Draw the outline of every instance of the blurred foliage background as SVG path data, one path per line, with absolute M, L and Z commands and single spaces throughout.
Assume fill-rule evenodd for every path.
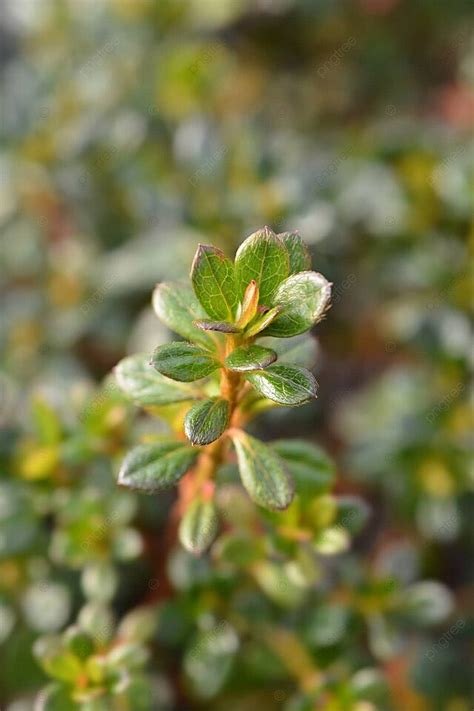
M 46 677 L 31 654 L 34 642 L 43 633 L 60 632 L 79 619 L 83 628 L 144 642 L 136 618 L 155 609 L 150 658 L 136 676 L 132 709 L 317 709 L 469 711 L 473 700 L 470 660 L 473 526 L 472 413 L 468 400 L 473 351 L 471 328 L 474 170 L 474 124 L 472 4 L 469 0 L 338 0 L 4 0 L 0 3 L 1 117 L 1 283 L 2 293 L 0 399 L 0 702 L 7 711 L 29 711 Z M 123 450 L 149 424 L 121 399 L 107 373 L 125 354 L 151 350 L 170 338 L 151 310 L 150 295 L 155 282 L 185 275 L 198 242 L 212 242 L 232 254 L 243 238 L 266 223 L 278 232 L 296 227 L 312 249 L 314 267 L 334 282 L 333 308 L 318 329 L 318 402 L 294 412 L 278 410 L 262 417 L 257 427 L 264 438 L 303 436 L 323 446 L 337 461 L 336 494 L 364 498 L 369 518 L 348 552 L 332 558 L 304 607 L 270 580 L 262 585 L 267 597 L 245 590 L 233 599 L 228 578 L 206 559 L 196 560 L 166 542 L 166 522 L 173 495 L 150 499 L 118 490 L 114 482 Z M 214 611 L 230 607 L 248 621 L 265 619 L 302 633 L 311 660 L 342 673 L 337 702 L 307 702 L 287 667 L 294 650 L 281 631 L 263 641 L 239 641 L 227 626 L 209 637 Z M 392 589 L 403 590 L 397 607 L 386 602 Z M 197 643 L 201 656 L 188 650 Z

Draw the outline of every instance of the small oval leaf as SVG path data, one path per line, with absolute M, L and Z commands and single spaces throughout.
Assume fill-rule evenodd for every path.
M 277 358 L 277 354 L 273 350 L 257 345 L 251 345 L 237 348 L 228 355 L 225 361 L 225 367 L 233 371 L 242 372 L 263 369 L 275 362 Z
M 317 396 L 317 383 L 313 375 L 305 369 L 286 365 L 274 365 L 265 370 L 257 371 L 246 376 L 248 381 L 255 387 L 257 391 L 265 397 L 281 405 L 294 406 L 304 404 Z
M 271 510 L 283 510 L 287 508 L 293 499 L 294 491 L 293 483 L 281 460 L 272 449 L 257 439 L 250 436 L 240 430 L 236 430 L 231 434 L 237 455 L 241 479 L 243 484 L 253 501 L 264 508 Z
M 211 443 L 219 438 L 228 427 L 230 410 L 228 401 L 221 398 L 207 400 L 198 403 L 191 408 L 187 414 L 184 423 L 185 434 L 193 445 L 206 445 Z
M 195 294 L 208 315 L 213 319 L 233 321 L 236 312 L 238 301 L 235 278 L 234 265 L 230 259 L 226 257 L 221 250 L 213 246 L 200 244 L 195 255 L 191 271 L 191 278 Z
M 143 444 L 136 447 L 128 453 L 123 462 L 120 470 L 118 480 L 119 484 L 131 488 L 150 492 L 154 492 L 172 486 L 177 483 L 193 464 L 198 452 L 185 443 L 173 440 L 166 440 L 150 444 Z
M 160 347 L 154 352 L 151 362 L 154 368 L 163 375 L 177 381 L 190 382 L 207 376 L 220 367 L 219 361 L 210 353 L 193 344 L 184 342 L 174 342 Z
M 284 244 L 288 251 L 290 264 L 290 274 L 294 274 L 311 269 L 311 256 L 307 246 L 297 232 L 293 232 L 285 232 L 277 235 Z
M 289 275 L 289 256 L 286 247 L 267 226 L 247 238 L 240 246 L 236 255 L 235 264 L 238 292 L 240 299 L 242 299 L 249 283 L 254 280 L 260 289 L 260 303 L 270 306 L 272 302 L 272 298 L 277 288 Z
M 216 536 L 218 531 L 218 514 L 214 503 L 211 500 L 205 501 L 199 498 L 193 501 L 185 512 L 181 520 L 179 528 L 179 539 L 185 549 L 197 555 L 201 555 L 210 545 Z
M 126 358 L 119 362 L 115 369 L 115 375 L 120 389 L 132 400 L 137 404 L 144 406 L 161 406 L 179 402 L 183 402 L 198 399 L 199 394 L 192 386 L 180 384 L 165 377 L 156 371 L 150 363 L 150 354 L 138 354 Z
M 273 304 L 281 306 L 281 312 L 266 329 L 264 335 L 268 335 L 285 338 L 295 336 L 308 330 L 322 318 L 329 304 L 331 289 L 331 285 L 322 275 L 315 272 L 307 271 L 290 276 L 279 286 L 273 298 Z

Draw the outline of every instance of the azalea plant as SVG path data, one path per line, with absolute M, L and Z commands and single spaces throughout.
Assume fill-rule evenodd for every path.
M 158 316 L 170 329 L 185 339 L 161 346 L 151 356 L 133 356 L 121 361 L 116 370 L 118 382 L 123 391 L 138 403 L 153 410 L 167 408 L 177 434 L 137 446 L 126 457 L 118 475 L 120 485 L 153 493 L 179 483 L 181 514 L 179 538 L 185 548 L 199 555 L 211 544 L 219 529 L 218 510 L 215 502 L 218 469 L 232 457 L 231 442 L 236 452 L 241 482 L 254 503 L 270 511 L 281 511 L 288 508 L 294 497 L 295 485 L 284 461 L 275 449 L 247 433 L 244 428 L 255 415 L 273 406 L 295 407 L 305 404 L 317 396 L 317 383 L 310 370 L 293 363 L 303 351 L 311 352 L 311 335 L 291 343 L 290 348 L 280 345 L 283 339 L 294 339 L 309 331 L 324 315 L 329 305 L 331 285 L 321 274 L 312 271 L 309 251 L 296 231 L 278 234 L 265 227 L 247 238 L 238 250 L 234 262 L 213 246 L 199 245 L 191 269 L 191 286 L 179 283 L 159 283 L 153 293 L 153 305 Z

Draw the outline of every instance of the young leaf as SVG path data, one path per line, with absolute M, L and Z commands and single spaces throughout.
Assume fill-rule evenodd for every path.
M 218 516 L 215 504 L 211 501 L 205 501 L 197 497 L 189 506 L 182 517 L 179 528 L 179 539 L 186 550 L 197 555 L 201 555 L 211 544 L 218 532 Z
M 195 255 L 191 271 L 191 279 L 196 296 L 207 313 L 212 319 L 233 321 L 238 303 L 234 266 L 231 260 L 225 256 L 222 251 L 212 246 L 200 244 Z
M 282 510 L 287 508 L 293 499 L 294 489 L 292 481 L 279 457 L 265 444 L 242 431 L 238 430 L 233 432 L 232 437 L 237 455 L 241 479 L 252 500 L 259 505 L 270 510 Z
M 178 381 L 189 382 L 205 377 L 221 366 L 219 361 L 210 353 L 191 343 L 181 342 L 174 342 L 160 347 L 154 353 L 151 362 L 154 368 L 161 374 Z
M 280 337 L 288 337 L 295 336 L 308 330 L 321 319 L 329 303 L 331 289 L 331 285 L 322 275 L 315 272 L 305 271 L 291 276 L 280 285 L 273 297 L 274 303 L 281 306 L 281 312 L 266 329 L 264 335 L 268 335 Z
M 189 284 L 169 282 L 164 282 L 157 285 L 153 293 L 152 302 L 155 312 L 160 319 L 168 328 L 186 339 L 197 343 L 206 348 L 215 350 L 216 342 L 213 336 L 199 329 L 195 324 L 196 320 L 206 319 L 207 315 L 195 295 Z
M 177 483 L 192 465 L 198 454 L 198 450 L 192 449 L 188 444 L 178 441 L 167 440 L 149 444 L 143 444 L 136 447 L 128 453 L 123 462 L 119 473 L 118 484 L 132 488 L 149 492 L 154 492 L 172 486 Z
M 119 362 L 115 369 L 116 378 L 119 386 L 127 396 L 137 404 L 144 406 L 150 405 L 161 406 L 181 402 L 198 399 L 199 395 L 192 386 L 180 384 L 168 379 L 156 372 L 150 362 L 150 354 L 138 354 L 126 358 Z
M 248 285 L 243 296 L 238 324 L 239 328 L 243 328 L 256 317 L 259 299 L 259 288 L 255 280 L 252 280 Z
M 252 345 L 248 346 L 242 346 L 237 348 L 229 354 L 225 360 L 225 367 L 233 371 L 242 372 L 263 369 L 276 361 L 277 355 L 273 350 L 257 345 Z
M 289 255 L 284 245 L 269 228 L 265 227 L 253 234 L 244 241 L 237 251 L 235 264 L 238 292 L 241 300 L 249 283 L 253 280 L 258 284 L 260 295 L 260 303 L 268 306 L 272 305 L 272 298 L 279 284 L 285 280 L 289 273 Z
M 264 312 L 261 316 L 256 318 L 253 323 L 250 324 L 245 333 L 246 338 L 252 337 L 256 335 L 262 331 L 267 328 L 268 325 L 272 323 L 275 318 L 277 317 L 281 310 L 281 306 L 277 306 Z
M 213 331 L 225 333 L 238 333 L 240 330 L 240 328 L 234 324 L 224 321 L 219 321 L 199 320 L 195 321 L 195 325 L 199 328 L 205 331 Z
M 293 274 L 311 269 L 311 256 L 307 246 L 297 232 L 285 232 L 277 235 L 282 241 L 288 250 L 290 265 L 290 275 Z
M 287 365 L 274 365 L 265 370 L 257 371 L 246 376 L 248 381 L 265 397 L 279 404 L 283 405 L 294 406 L 304 404 L 317 396 L 317 383 L 313 375 L 307 370 Z
M 317 496 L 328 491 L 334 480 L 335 474 L 335 466 L 331 459 L 317 446 L 309 442 L 295 439 L 296 440 L 281 440 L 273 443 L 272 447 L 283 460 L 294 479 L 297 492 L 310 497 Z
M 227 427 L 229 422 L 229 404 L 227 400 L 220 398 L 202 401 L 198 403 L 191 408 L 187 414 L 185 419 L 184 426 L 185 433 L 188 439 L 195 445 L 207 445 L 219 438 L 223 433 Z
M 265 337 L 259 340 L 259 344 L 265 347 L 270 348 L 277 353 L 279 364 L 288 364 L 311 369 L 315 366 L 318 352 L 318 342 L 314 336 L 310 333 L 305 333 L 294 337 L 285 339 L 270 337 Z

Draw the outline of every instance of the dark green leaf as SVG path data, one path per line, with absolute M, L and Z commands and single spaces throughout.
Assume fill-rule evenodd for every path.
M 159 318 L 168 328 L 186 339 L 197 343 L 207 348 L 216 349 L 216 338 L 195 326 L 195 320 L 207 319 L 207 315 L 195 295 L 191 287 L 184 283 L 164 282 L 157 285 L 153 293 L 152 301 L 154 310 Z
M 234 324 L 224 321 L 218 321 L 198 320 L 200 321 L 195 321 L 195 325 L 199 328 L 205 331 L 213 331 L 225 333 L 238 333 L 240 330 L 240 328 Z
M 220 367 L 219 361 L 210 353 L 193 344 L 184 342 L 174 342 L 160 347 L 154 353 L 151 362 L 154 368 L 161 374 L 178 381 L 188 382 L 196 380 L 207 376 L 215 370 Z
M 281 307 L 277 306 L 265 311 L 260 315 L 256 317 L 254 321 L 248 326 L 244 336 L 247 338 L 253 337 L 262 331 L 270 324 L 271 324 L 281 311 Z
M 311 496 L 316 496 L 326 492 L 332 485 L 335 475 L 335 467 L 333 462 L 322 449 L 315 445 L 305 441 L 295 439 L 293 440 L 282 440 L 274 442 L 272 446 L 279 456 L 283 459 L 295 481 L 296 491 L 301 494 Z
M 219 438 L 223 433 L 227 427 L 229 422 L 229 404 L 227 400 L 219 398 L 217 399 L 212 399 L 197 403 L 190 409 L 185 418 L 184 427 L 186 435 L 193 445 L 207 445 Z
M 179 528 L 179 538 L 185 549 L 197 555 L 199 555 L 209 547 L 217 534 L 218 528 L 218 516 L 215 504 L 211 501 L 206 501 L 197 497 L 189 506 L 182 517 Z
M 259 340 L 259 344 L 265 347 L 270 348 L 277 353 L 279 364 L 286 364 L 298 366 L 311 369 L 315 366 L 318 352 L 318 343 L 315 337 L 309 333 L 305 333 L 294 337 L 285 339 L 269 337 L 265 337 Z
M 322 318 L 328 306 L 331 292 L 331 284 L 320 274 L 308 271 L 292 275 L 279 286 L 274 296 L 274 304 L 280 305 L 282 309 L 280 313 L 265 331 L 264 335 L 270 335 L 280 337 L 288 337 L 295 336 L 308 330 Z
M 306 245 L 297 232 L 285 232 L 277 235 L 285 245 L 289 253 L 290 267 L 290 274 L 294 274 L 299 272 L 306 271 L 311 269 L 311 256 Z
M 195 255 L 191 271 L 191 278 L 195 294 L 208 315 L 213 319 L 233 321 L 236 312 L 238 301 L 234 269 L 234 265 L 230 259 L 226 257 L 222 251 L 212 246 L 200 244 Z
M 249 283 L 254 279 L 260 289 L 260 303 L 268 306 L 272 305 L 272 298 L 279 284 L 286 279 L 289 273 L 289 255 L 284 245 L 269 228 L 265 227 L 253 234 L 244 241 L 237 251 L 235 263 L 238 290 L 240 299 L 242 299 Z
M 158 406 L 198 399 L 198 393 L 192 386 L 180 384 L 163 376 L 157 372 L 150 363 L 150 354 L 138 354 L 124 359 L 115 367 L 115 373 L 119 387 L 132 400 L 136 403 L 143 406 L 152 405 Z
M 232 437 L 237 454 L 240 475 L 244 486 L 254 502 L 269 510 L 282 510 L 287 508 L 291 502 L 294 494 L 294 486 L 280 458 L 265 444 L 242 431 L 238 430 L 233 432 Z
M 156 443 L 139 445 L 128 453 L 123 462 L 119 473 L 118 484 L 136 489 L 152 492 L 175 485 L 192 465 L 198 454 L 197 450 L 192 449 L 188 444 L 182 442 L 165 440 Z
M 303 404 L 316 397 L 317 389 L 317 383 L 313 375 L 305 369 L 295 367 L 287 365 L 273 365 L 267 369 L 250 374 L 246 376 L 248 381 L 256 388 L 256 390 L 267 398 L 282 405 L 294 406 Z
M 275 351 L 263 347 L 259 345 L 252 345 L 239 347 L 230 353 L 225 360 L 225 365 L 228 369 L 239 372 L 263 369 L 274 362 L 277 358 Z

